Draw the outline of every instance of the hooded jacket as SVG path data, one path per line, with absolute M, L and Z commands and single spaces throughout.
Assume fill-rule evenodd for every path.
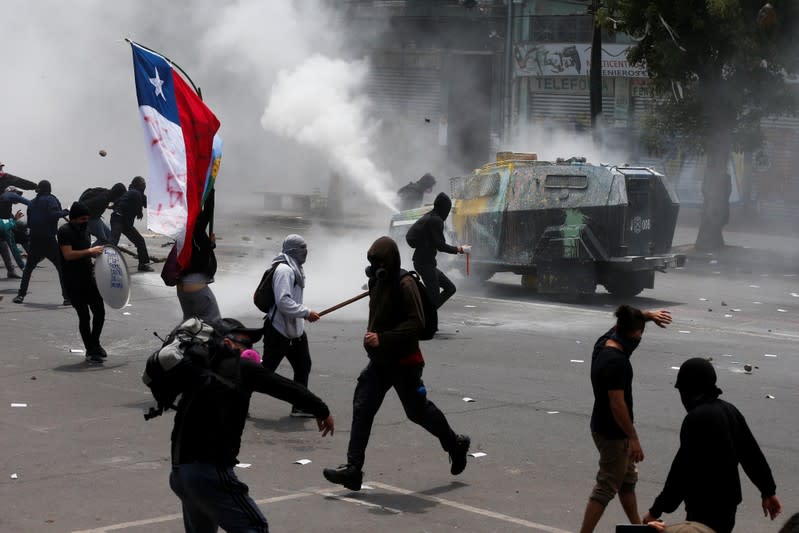
M 147 207 L 147 199 L 142 190 L 131 184 L 128 189 L 114 204 L 113 215 L 121 217 L 126 224 L 130 225 L 134 225 L 134 218 L 143 218 L 143 209 Z
M 283 336 L 290 339 L 300 338 L 304 332 L 304 319 L 310 315 L 310 309 L 303 304 L 305 280 L 305 275 L 302 267 L 307 256 L 307 246 L 304 239 L 300 235 L 292 234 L 283 239 L 282 252 L 273 259 L 272 264 L 277 264 L 273 277 L 272 287 L 275 297 L 275 307 L 269 315 L 272 326 Z
M 438 252 L 457 254 L 459 248 L 447 244 L 444 235 L 444 222 L 451 211 L 452 203 L 449 197 L 443 192 L 438 194 L 434 201 L 434 206 L 432 210 L 421 217 L 417 223 L 421 226 L 420 241 L 413 254 L 413 263 L 426 265 L 430 264 L 437 265 L 435 257 Z
M 664 512 L 674 512 L 683 500 L 689 521 L 712 511 L 716 514 L 726 512 L 733 512 L 742 499 L 738 465 L 742 466 L 744 471 L 760 491 L 763 498 L 775 495 L 776 486 L 769 466 L 743 415 L 732 404 L 719 399 L 714 385 L 712 390 L 703 396 L 697 397 L 690 407 L 680 430 L 680 447 L 674 459 L 662 491 L 649 510 L 652 516 L 657 518 Z M 714 524 L 699 520 L 712 528 Z
M 30 232 L 31 238 L 55 238 L 59 219 L 68 216 L 68 211 L 63 209 L 58 199 L 48 192 L 40 192 L 30 203 L 27 210 L 28 225 Z
M 101 187 L 90 188 L 84 191 L 79 198 L 79 201 L 85 204 L 89 210 L 90 220 L 95 220 L 101 218 L 110 203 L 115 201 L 123 195 L 125 191 L 124 185 L 118 184 L 112 189 Z
M 370 298 L 369 307 L 368 332 L 378 333 L 379 346 L 374 348 L 364 345 L 369 357 L 374 361 L 387 364 L 398 363 L 405 359 L 420 353 L 418 338 L 424 326 L 424 314 L 422 301 L 415 281 L 402 270 L 399 251 L 395 242 L 389 237 L 381 237 L 374 242 L 368 251 L 367 257 L 373 269 L 384 268 L 385 272 L 383 279 L 370 278 L 369 287 Z

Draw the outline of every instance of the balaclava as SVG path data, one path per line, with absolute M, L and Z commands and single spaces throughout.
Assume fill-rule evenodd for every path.
M 442 220 L 446 220 L 450 212 L 452 205 L 452 203 L 450 199 L 445 193 L 441 192 L 436 197 L 434 201 L 434 206 L 433 211 L 439 215 Z
M 303 266 L 307 258 L 307 246 L 306 242 L 302 236 L 295 234 L 290 234 L 284 240 L 282 246 L 282 252 L 273 259 L 272 264 L 279 262 L 285 262 L 291 267 L 295 275 L 295 282 L 303 288 L 305 285 L 305 276 Z
M 36 194 L 50 194 L 52 190 L 51 183 L 47 180 L 41 180 L 38 184 L 35 190 Z
M 126 191 L 124 184 L 120 183 L 116 183 L 110 190 L 110 197 L 111 201 L 115 201 L 123 195 Z
M 689 411 L 698 405 L 717 398 L 722 392 L 716 385 L 717 375 L 711 363 L 705 359 L 701 358 L 691 358 L 684 362 L 679 369 L 675 386 L 679 391 L 682 402 L 685 408 Z

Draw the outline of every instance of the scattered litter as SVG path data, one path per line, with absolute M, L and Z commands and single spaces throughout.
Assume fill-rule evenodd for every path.
M 295 461 L 294 460 L 293 464 L 306 465 L 311 463 L 312 461 L 308 459 L 300 459 Z
M 473 453 L 469 453 L 468 455 L 474 458 L 478 458 L 486 456 L 487 454 L 483 452 L 471 452 Z
M 474 402 L 477 401 L 472 398 L 468 397 L 464 397 L 463 400 L 465 402 Z
M 750 284 L 749 287 L 752 288 L 760 288 L 760 286 L 758 285 Z
M 733 357 L 733 355 L 729 354 L 723 354 L 720 356 L 725 357 Z
M 772 358 L 776 358 L 779 356 L 776 354 L 771 354 L 768 353 L 764 354 L 764 357 Z
M 690 331 L 688 330 L 679 330 L 679 333 L 684 334 L 690 334 Z
M 712 308 L 708 308 L 708 312 L 712 312 L 713 311 Z
M 775 397 L 773 395 L 769 394 L 768 393 L 765 397 L 768 399 L 775 399 Z
M 752 365 L 748 364 L 745 364 L 744 367 L 745 372 L 750 373 L 752 372 Z
M 82 349 L 70 349 L 70 353 L 84 354 L 84 350 Z
M 793 292 L 792 293 L 791 291 L 790 296 L 795 297 L 799 297 L 799 293 Z
M 249 468 L 253 465 L 249 463 L 239 463 L 234 466 L 241 468 Z
M 786 274 L 782 277 L 796 277 L 796 274 Z
M 37 380 L 37 377 L 35 376 L 31 376 L 30 379 L 33 380 Z
M 731 308 L 731 311 L 734 312 L 741 312 L 741 309 L 739 308 Z
M 708 299 L 706 298 L 699 298 L 699 301 L 708 301 Z
M 12 473 L 10 476 L 11 479 L 18 479 L 18 474 L 16 473 Z
M 581 344 L 581 341 L 579 340 L 574 341 L 577 343 L 575 344 Z
M 721 304 L 721 306 L 725 306 L 726 308 L 727 304 L 725 301 L 722 301 Z
M 731 318 L 734 316 L 730 314 L 725 314 L 724 317 L 727 318 Z
M 13 407 L 23 408 L 28 406 L 28 404 L 26 403 L 11 403 L 10 406 Z
M 580 359 L 571 359 L 570 362 L 573 363 L 584 363 L 584 360 Z
M 547 414 L 559 414 L 559 411 L 547 411 Z
M 362 484 L 361 486 L 361 490 L 374 490 L 374 487 L 370 486 L 366 484 Z
M 240 238 L 244 241 L 251 241 L 251 237 L 247 236 L 243 236 Z
M 132 314 L 129 312 L 123 312 L 122 314 L 126 316 L 130 316 Z
M 132 307 L 132 304 L 128 303 L 124 305 L 126 306 L 124 307 Z
M 788 311 L 784 309 L 780 308 L 778 308 L 777 311 L 783 313 L 787 313 Z
M 678 370 L 681 368 L 677 366 L 673 366 L 669 368 L 672 370 Z
M 476 308 L 476 306 L 474 305 L 466 305 L 463 307 L 468 308 Z
M 709 264 L 717 264 L 718 262 L 718 260 L 714 259 L 709 261 Z
M 751 303 L 754 303 L 752 304 L 758 305 L 762 305 L 762 302 L 756 301 L 755 301 Z

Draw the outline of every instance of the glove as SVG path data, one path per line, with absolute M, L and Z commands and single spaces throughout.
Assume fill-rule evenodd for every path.
M 472 246 L 470 245 L 462 245 L 461 247 L 463 255 L 464 254 L 470 254 L 471 252 Z

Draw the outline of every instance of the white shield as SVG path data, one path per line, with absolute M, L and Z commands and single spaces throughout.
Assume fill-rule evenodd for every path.
M 105 245 L 102 254 L 95 259 L 95 276 L 98 289 L 105 303 L 112 308 L 121 309 L 128 303 L 130 292 L 130 278 L 126 262 L 119 249 L 111 245 Z

